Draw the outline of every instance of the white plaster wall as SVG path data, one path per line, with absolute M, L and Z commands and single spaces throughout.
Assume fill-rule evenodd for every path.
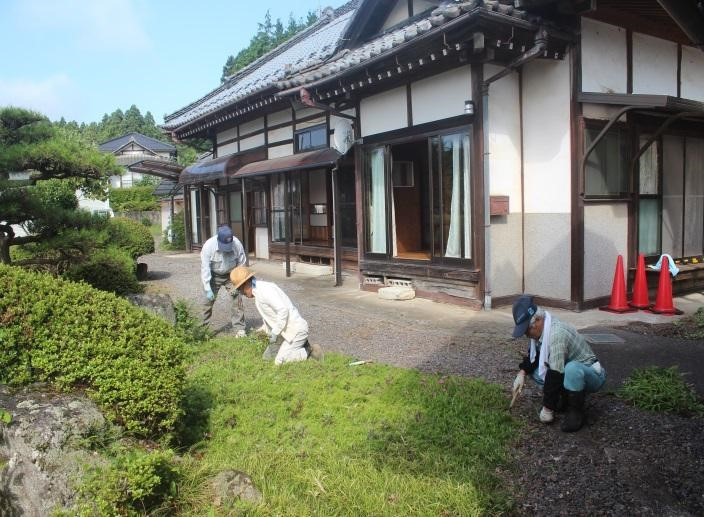
M 583 17 L 581 23 L 582 91 L 587 92 L 614 93 L 627 93 L 627 42 L 625 29 Z
M 304 118 L 310 116 L 317 114 L 323 114 L 322 110 L 308 107 L 303 107 L 305 108 L 300 108 L 295 110 L 295 118 L 298 119 Z
M 490 195 L 509 195 L 509 212 L 521 212 L 521 139 L 518 73 L 513 73 L 490 85 L 489 104 L 489 133 Z M 493 65 L 484 65 L 484 76 L 488 77 L 502 69 Z
M 397 0 L 396 3 L 384 24 L 381 30 L 384 30 L 401 22 L 409 17 L 408 8 L 408 4 L 407 0 Z
M 361 132 L 362 136 L 366 136 L 406 127 L 408 123 L 407 118 L 407 113 L 406 86 L 397 88 L 368 97 L 361 100 L 360 105 Z
M 233 154 L 238 152 L 238 142 L 233 142 L 228 144 L 217 147 L 217 157 L 228 156 L 226 155 Z
M 571 209 L 570 190 L 571 161 L 570 136 L 570 76 L 569 57 L 562 61 L 533 61 L 524 66 L 523 85 L 523 128 L 525 227 L 525 280 L 526 292 L 547 297 L 565 300 L 570 298 L 571 267 L 570 262 L 570 213 Z
M 605 120 L 610 120 L 613 115 L 621 109 L 621 106 L 615 106 L 599 104 L 583 103 L 582 108 L 583 116 L 588 119 Z M 625 116 L 620 120 L 625 121 Z
M 681 75 L 681 94 L 683 98 L 704 102 L 704 52 L 692 47 L 682 46 L 682 52 Z
M 463 114 L 465 100 L 471 100 L 471 71 L 470 66 L 463 66 L 411 84 L 413 125 L 416 125 Z
M 265 145 L 265 135 L 263 133 L 244 139 L 240 141 L 240 151 L 243 151 L 249 149 Z
M 273 143 L 285 140 L 293 139 L 293 131 L 292 126 L 288 126 L 282 128 L 271 131 L 268 132 L 268 139 L 269 143 Z
M 216 137 L 216 141 L 218 144 L 225 141 L 233 139 L 237 137 L 237 127 L 234 127 L 221 132 L 217 133 Z
M 160 203 L 162 233 L 166 231 L 170 222 L 170 201 L 166 200 L 162 200 Z
M 611 291 L 616 261 L 619 254 L 623 256 L 624 264 L 628 264 L 628 206 L 625 202 L 614 204 L 585 204 L 584 215 L 584 295 L 586 300 L 610 295 Z
M 260 130 L 264 128 L 264 117 L 260 117 L 251 121 L 240 124 L 239 129 L 239 134 L 242 136 Z
M 287 156 L 294 154 L 293 144 L 283 144 L 285 145 L 274 146 L 268 147 L 268 157 L 269 159 L 282 157 Z
M 289 122 L 292 120 L 292 109 L 286 109 L 279 111 L 267 115 L 267 124 L 269 127 Z
M 491 85 L 489 90 L 488 129 L 489 137 L 490 193 L 494 195 L 509 195 L 510 216 L 494 216 L 490 218 L 491 246 L 491 280 L 492 296 L 497 297 L 520 293 L 522 288 L 522 266 L 523 252 L 522 248 L 521 177 L 520 147 L 521 143 L 518 73 L 512 73 Z M 484 65 L 484 76 L 488 77 L 499 71 L 499 67 L 492 65 Z
M 633 94 L 655 94 L 677 96 L 677 43 L 637 33 L 633 33 Z
M 314 119 L 303 122 L 296 122 L 296 130 L 304 129 L 307 128 L 319 125 L 326 123 L 326 117 L 322 116 Z

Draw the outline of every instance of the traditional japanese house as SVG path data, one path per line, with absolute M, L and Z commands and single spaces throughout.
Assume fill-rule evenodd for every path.
M 609 293 L 617 254 L 633 267 L 640 252 L 652 261 L 665 252 L 686 263 L 674 289 L 701 289 L 704 283 L 699 263 L 704 251 L 704 14 L 697 0 L 543 0 L 436 2 L 424 0 L 359 0 L 329 11 L 314 25 L 236 74 L 213 92 L 166 118 L 164 127 L 178 138 L 212 138 L 216 159 L 191 166 L 182 173 L 194 246 L 212 234 L 217 223 L 228 223 L 258 257 L 327 264 L 358 269 L 361 288 L 372 289 L 391 284 L 412 285 L 420 296 L 478 307 L 508 303 L 522 291 L 537 295 L 540 303 L 578 309 L 602 304 Z

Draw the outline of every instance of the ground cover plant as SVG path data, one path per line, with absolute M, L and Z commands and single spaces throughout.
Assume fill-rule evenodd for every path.
M 0 264 L 0 383 L 20 385 L 36 381 L 49 381 L 61 389 L 83 389 L 98 404 L 109 419 L 121 425 L 130 434 L 147 437 L 163 437 L 174 429 L 182 413 L 185 346 L 182 335 L 164 320 L 149 314 L 112 294 L 94 289 L 85 284 L 72 282 L 43 273 L 32 272 Z
M 259 358 L 266 344 L 253 338 L 219 339 L 205 343 L 191 365 L 186 393 L 187 405 L 182 446 L 190 446 L 181 491 L 181 512 L 186 515 L 225 514 L 232 511 L 255 515 L 478 515 L 502 513 L 510 507 L 508 495 L 502 492 L 493 472 L 506 460 L 507 448 L 514 436 L 516 425 L 506 410 L 507 401 L 500 387 L 479 380 L 435 376 L 378 364 L 349 365 L 351 358 L 329 353 L 322 362 L 310 361 L 278 367 Z M 210 479 L 226 468 L 247 472 L 264 496 L 261 504 L 216 500 L 210 490 Z
M 697 415 L 704 415 L 704 403 L 690 386 L 686 384 L 676 366 L 665 368 L 655 366 L 634 370 L 619 391 L 619 396 L 631 402 L 636 406 L 644 410 L 657 412 L 661 411 L 675 413 L 686 416 Z

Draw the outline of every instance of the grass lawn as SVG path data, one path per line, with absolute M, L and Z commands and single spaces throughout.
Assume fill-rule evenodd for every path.
M 232 510 L 250 515 L 481 515 L 502 513 L 510 508 L 510 498 L 501 488 L 493 472 L 507 459 L 508 447 L 518 427 L 506 410 L 508 401 L 499 387 L 477 380 L 435 376 L 377 364 L 349 365 L 350 357 L 328 353 L 323 362 L 309 361 L 277 367 L 259 358 L 266 344 L 250 338 L 213 340 L 202 346 L 193 358 L 189 376 L 187 431 L 184 439 L 190 450 L 184 462 L 185 478 L 181 484 L 181 511 L 187 515 L 226 515 Z M 228 468 L 248 473 L 264 496 L 261 505 L 240 502 L 215 504 L 210 489 L 211 477 Z

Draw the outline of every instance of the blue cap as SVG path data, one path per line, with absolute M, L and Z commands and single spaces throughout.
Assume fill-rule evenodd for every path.
M 217 237 L 218 250 L 224 252 L 231 252 L 233 249 L 233 234 L 231 228 L 228 226 L 223 226 L 218 228 Z
M 513 303 L 513 315 L 515 326 L 513 333 L 513 337 L 516 338 L 525 334 L 529 326 L 532 316 L 536 314 L 537 308 L 533 301 L 533 296 L 527 295 L 522 295 Z

